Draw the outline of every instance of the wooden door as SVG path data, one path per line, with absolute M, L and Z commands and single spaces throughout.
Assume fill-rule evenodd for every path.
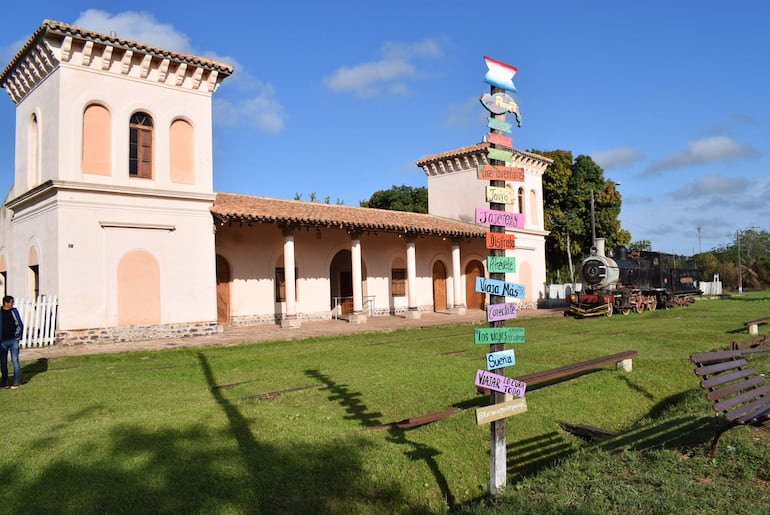
M 231 276 L 229 264 L 226 259 L 219 255 L 216 255 L 216 284 L 217 306 L 217 324 L 227 325 L 230 321 L 230 292 Z
M 446 268 L 442 261 L 437 261 L 433 267 L 433 295 L 434 311 L 447 311 L 446 275 Z
M 484 277 L 484 271 L 483 264 L 477 260 L 472 260 L 466 267 L 466 306 L 470 309 L 483 309 L 485 297 L 483 293 L 477 292 L 475 290 L 475 282 L 477 277 Z

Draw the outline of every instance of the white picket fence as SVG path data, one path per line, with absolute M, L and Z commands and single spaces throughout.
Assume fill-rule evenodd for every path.
M 22 348 L 49 346 L 55 344 L 55 334 L 57 314 L 58 300 L 57 296 L 40 296 L 35 299 L 17 299 L 15 305 L 19 312 L 24 326 L 24 330 L 20 344 Z

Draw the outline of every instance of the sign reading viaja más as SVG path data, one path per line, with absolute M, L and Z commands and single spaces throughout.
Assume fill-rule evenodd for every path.
M 525 295 L 525 285 L 480 277 L 476 277 L 474 287 L 475 291 L 478 292 L 493 295 L 523 299 Z

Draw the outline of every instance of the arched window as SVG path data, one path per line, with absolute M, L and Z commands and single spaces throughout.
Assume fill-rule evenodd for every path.
M 173 183 L 190 184 L 194 184 L 194 161 L 193 128 L 191 124 L 184 120 L 179 119 L 172 122 L 170 129 L 170 178 Z
M 152 178 L 152 162 L 153 154 L 152 150 L 153 132 L 153 124 L 152 119 L 147 113 L 139 112 L 133 115 L 130 120 L 129 163 L 129 177 Z
M 537 198 L 537 194 L 535 190 L 530 190 L 529 199 L 529 208 L 530 214 L 528 218 L 529 223 L 533 226 L 537 227 L 539 225 L 538 212 L 539 203 Z
M 82 161 L 82 172 L 92 174 L 111 176 L 111 115 L 108 109 L 100 105 L 95 104 L 87 107 L 83 116 L 83 138 Z
M 520 187 L 518 190 L 517 195 L 518 210 L 519 214 L 524 214 L 524 188 Z

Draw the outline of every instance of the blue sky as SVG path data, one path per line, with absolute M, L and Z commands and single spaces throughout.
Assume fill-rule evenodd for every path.
M 728 243 L 738 230 L 752 227 L 770 230 L 770 71 L 768 65 L 770 2 L 750 1 L 729 4 L 710 0 L 670 2 L 566 1 L 470 3 L 456 0 L 368 2 L 364 1 L 224 2 L 201 3 L 133 1 L 130 9 L 78 1 L 60 2 L 42 0 L 29 4 L 14 2 L 3 7 L 4 30 L 0 38 L 1 69 L 44 19 L 52 19 L 174 50 L 218 59 L 235 66 L 235 72 L 214 95 L 214 185 L 216 190 L 289 198 L 298 193 L 355 206 L 376 191 L 396 185 L 426 186 L 428 180 L 414 162 L 422 157 L 479 142 L 486 132 L 485 111 L 477 99 L 490 88 L 484 81 L 484 54 L 519 68 L 514 81 L 524 124 L 512 134 L 518 149 L 564 150 L 590 155 L 605 169 L 605 177 L 618 182 L 623 199 L 621 222 L 635 240 L 650 240 L 656 250 L 689 254 Z M 14 105 L 6 94 L 0 102 L 0 188 L 7 192 L 13 176 Z

